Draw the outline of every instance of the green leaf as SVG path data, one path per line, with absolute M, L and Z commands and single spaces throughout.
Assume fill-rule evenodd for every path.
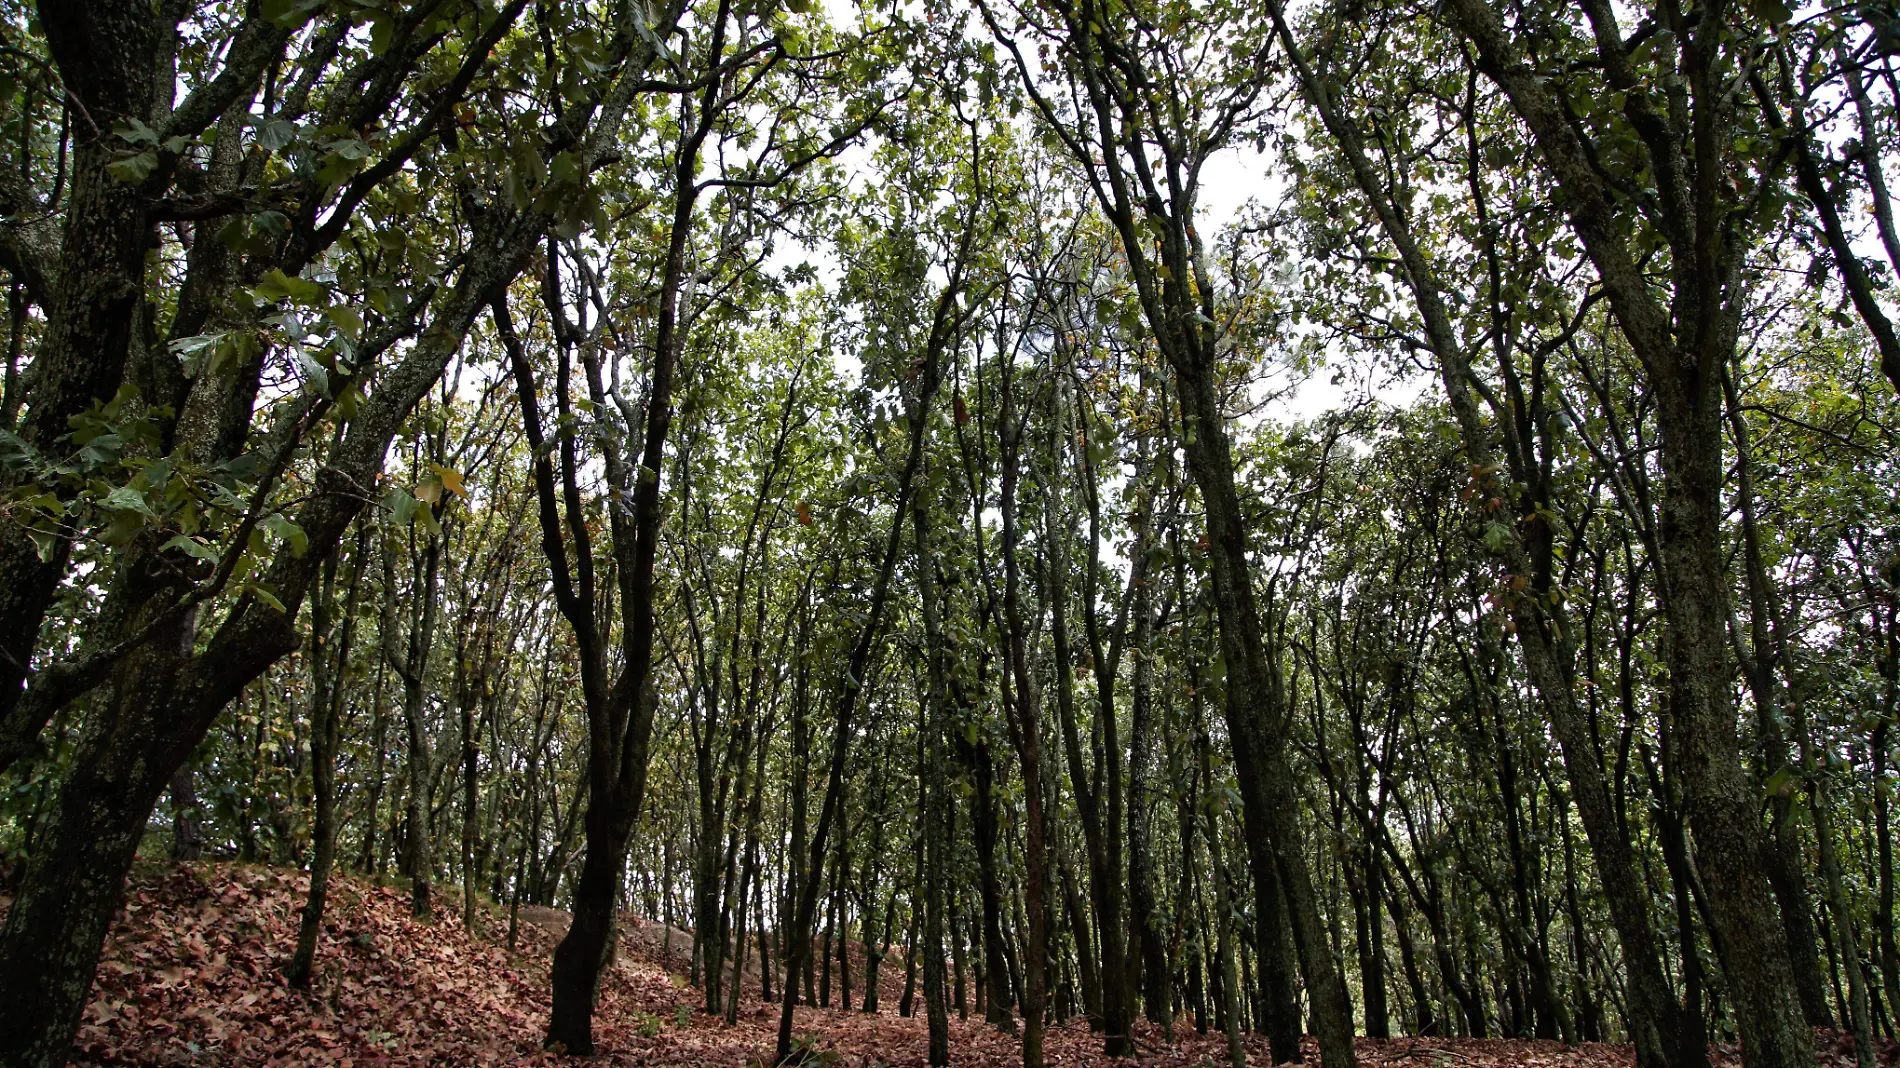
M 298 304 L 313 305 L 323 300 L 327 292 L 324 286 L 302 278 L 289 276 L 279 268 L 271 268 L 252 291 L 260 301 L 272 303 L 289 298 Z
M 418 499 L 402 488 L 394 488 L 386 496 L 383 503 L 397 524 L 405 524 L 411 523 L 421 505 Z
M 155 169 L 158 162 L 158 155 L 156 149 L 148 149 L 144 151 L 122 157 L 106 165 L 106 170 L 117 180 L 128 185 L 139 185 L 145 182 Z
M 146 528 L 146 518 L 132 509 L 114 511 L 112 518 L 100 535 L 102 541 L 109 545 L 120 547 L 128 544 Z
M 264 18 L 285 29 L 291 29 L 301 24 L 313 12 L 322 6 L 322 0 L 261 0 L 260 11 Z
M 347 154 L 337 151 L 333 151 L 326 155 L 317 172 L 318 179 L 326 186 L 332 187 L 341 185 L 352 177 L 362 168 L 364 158 L 360 155 Z
M 1776 771 L 1765 781 L 1763 786 L 1764 796 L 1792 797 L 1798 784 L 1798 775 L 1791 766 L 1785 765 Z
M 295 124 L 285 120 L 277 119 L 264 124 L 256 129 L 256 143 L 268 151 L 277 152 L 294 142 L 298 129 Z
M 302 557 L 308 549 L 308 538 L 303 529 L 283 513 L 273 513 L 265 518 L 259 525 L 281 542 L 289 546 L 295 556 Z
M 128 486 L 121 486 L 112 490 L 105 500 L 106 506 L 116 509 L 135 512 L 146 517 L 156 518 L 156 514 L 140 491 Z
M 360 337 L 363 329 L 363 320 L 360 312 L 348 305 L 337 304 L 325 309 L 323 313 L 344 337 L 354 341 Z
M 248 592 L 280 614 L 288 614 L 285 606 L 272 590 L 260 583 L 248 583 L 245 588 Z
M 114 133 L 129 144 L 157 145 L 159 139 L 156 131 L 146 123 L 135 117 L 128 117 L 114 124 Z
M 221 558 L 217 549 L 197 539 L 181 533 L 174 536 L 161 546 L 161 550 L 179 550 L 198 560 L 215 563 Z
M 295 352 L 295 361 L 311 385 L 321 396 L 330 396 L 330 385 L 329 372 L 317 359 L 304 349 L 298 348 Z
M 36 546 L 38 558 L 43 563 L 50 563 L 55 555 L 59 542 L 56 533 L 29 527 L 26 532 Z

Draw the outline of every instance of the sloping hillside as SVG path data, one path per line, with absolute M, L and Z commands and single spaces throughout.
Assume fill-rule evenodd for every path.
M 292 947 L 307 879 L 300 873 L 235 864 L 152 864 L 138 868 L 104 958 L 76 1049 L 75 1065 L 236 1066 L 554 1065 L 564 1061 L 539 1049 L 548 1006 L 547 960 L 567 917 L 553 910 L 525 910 L 515 953 L 504 950 L 505 918 L 482 915 L 473 934 L 448 912 L 431 924 L 413 920 L 403 891 L 345 876 L 336 880 L 315 982 L 308 993 L 288 988 L 277 969 Z M 618 960 L 604 983 L 596 1031 L 605 1064 L 753 1066 L 770 1060 L 778 1007 L 759 1000 L 753 985 L 736 1026 L 698 1013 L 699 993 L 662 966 L 663 928 L 635 923 L 624 935 Z M 1362 1062 L 1468 1068 L 1505 1064 L 1624 1068 L 1631 1063 L 1626 1046 L 1566 1048 L 1553 1043 L 1397 1039 L 1361 1043 Z M 923 1065 L 926 1051 L 924 1019 L 800 1008 L 800 1041 L 827 1065 Z M 1083 1025 L 1050 1028 L 1050 1065 L 1188 1065 L 1225 1062 L 1220 1037 L 1181 1029 L 1172 1045 L 1158 1029 L 1142 1030 L 1139 1057 L 1112 1063 Z M 1000 1066 L 1020 1063 L 1017 1041 L 972 1020 L 951 1020 L 955 1063 Z M 683 966 L 691 936 L 675 931 L 671 962 Z M 1851 1057 L 1827 1048 L 1823 1064 L 1851 1064 Z M 1255 1042 L 1249 1051 L 1264 1065 L 1266 1051 Z

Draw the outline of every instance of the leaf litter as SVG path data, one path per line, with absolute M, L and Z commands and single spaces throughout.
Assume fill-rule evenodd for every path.
M 730 1025 L 699 1010 L 703 997 L 675 972 L 690 952 L 690 934 L 675 931 L 670 946 L 652 921 L 627 920 L 614 966 L 604 975 L 595 1025 L 596 1058 L 579 1062 L 540 1049 L 549 1007 L 548 959 L 567 921 L 564 912 L 523 907 L 516 953 L 504 949 L 507 915 L 481 911 L 472 932 L 460 922 L 457 897 L 445 894 L 434 921 L 413 919 L 405 891 L 342 873 L 335 875 L 310 990 L 289 988 L 280 970 L 292 951 L 308 882 L 304 873 L 223 863 L 145 863 L 136 868 L 102 958 L 71 1062 L 79 1066 L 269 1066 L 273 1068 L 386 1068 L 425 1065 L 763 1066 L 774 1051 L 780 1005 L 761 999 L 756 977 L 748 974 L 738 1019 Z M 800 1006 L 793 1029 L 808 1062 L 838 1068 L 922 1068 L 927 1050 L 925 1019 L 896 1013 L 902 954 L 887 958 L 885 1010 L 877 1014 Z M 1359 1063 L 1370 1068 L 1633 1068 L 1633 1055 L 1626 1044 L 1404 1037 L 1356 1042 Z M 1136 1056 L 1110 1059 L 1082 1020 L 1047 1028 L 1045 1062 L 1052 1068 L 1154 1068 L 1227 1063 L 1223 1035 L 1196 1033 L 1184 1019 L 1171 1036 L 1143 1020 L 1136 1024 Z M 951 1015 L 952 1064 L 1000 1068 L 1020 1064 L 1020 1038 Z M 1855 1063 L 1850 1037 L 1820 1032 L 1816 1043 L 1821 1068 L 1847 1068 Z M 1711 1068 L 1739 1067 L 1739 1052 L 1732 1044 L 1711 1047 Z M 1250 1063 L 1269 1064 L 1264 1038 L 1247 1036 Z M 1886 1042 L 1877 1060 L 1900 1066 L 1900 1046 Z M 1306 1039 L 1305 1060 L 1318 1063 L 1317 1049 Z

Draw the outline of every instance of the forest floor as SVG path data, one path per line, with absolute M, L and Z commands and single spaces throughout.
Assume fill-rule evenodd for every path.
M 144 863 L 131 877 L 125 908 L 108 942 L 75 1049 L 75 1065 L 224 1066 L 573 1065 L 538 1048 L 549 1007 L 547 960 L 566 916 L 549 910 L 525 910 L 516 953 L 503 949 L 507 918 L 481 913 L 474 937 L 459 921 L 459 896 L 440 901 L 440 917 L 429 924 L 410 918 L 406 891 L 345 876 L 334 879 L 315 980 L 310 992 L 289 989 L 278 970 L 293 946 L 308 877 L 301 873 L 231 864 Z M 664 966 L 661 927 L 633 926 L 603 987 L 595 1032 L 600 1064 L 753 1066 L 770 1062 L 779 1008 L 759 999 L 754 985 L 734 1026 L 698 1011 L 699 993 Z M 1627 1046 L 1589 1044 L 1574 1048 L 1548 1042 L 1403 1038 L 1359 1041 L 1359 1064 L 1381 1068 L 1500 1068 L 1506 1064 L 1558 1068 L 1625 1068 L 1633 1063 Z M 923 1065 L 926 1023 L 894 1011 L 903 979 L 886 973 L 889 1008 L 879 1015 L 800 1007 L 795 1031 L 821 1064 L 841 1068 Z M 1065 1068 L 1224 1064 L 1221 1036 L 1178 1027 L 1172 1044 L 1159 1029 L 1140 1025 L 1138 1058 L 1112 1061 L 1082 1023 L 1049 1028 L 1046 1063 Z M 973 1018 L 951 1021 L 952 1063 L 1000 1068 L 1019 1063 L 1019 1044 Z M 1822 1068 L 1853 1064 L 1850 1045 L 1832 1040 L 1822 1044 Z M 691 943 L 677 931 L 670 961 L 682 965 Z M 1718 1066 L 1739 1064 L 1732 1049 L 1718 1049 L 1711 1061 Z M 1255 1063 L 1268 1063 L 1258 1038 L 1249 1041 Z M 1888 1048 L 1882 1063 L 1900 1064 L 1900 1051 Z

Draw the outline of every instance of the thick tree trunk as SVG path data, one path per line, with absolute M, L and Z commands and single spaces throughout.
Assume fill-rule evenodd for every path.
M 1595 267 L 1621 331 L 1642 365 L 1655 412 L 1665 490 L 1657 533 L 1670 709 L 1674 716 L 1684 800 L 1747 1064 L 1752 1068 L 1808 1068 L 1816 1062 L 1813 1041 L 1796 1004 L 1789 948 L 1763 868 L 1763 838 L 1756 812 L 1758 799 L 1742 770 L 1727 651 L 1729 604 L 1722 525 L 1725 513 L 1721 378 L 1735 350 L 1741 299 L 1737 283 L 1744 245 L 1710 237 L 1720 225 L 1712 213 L 1734 209 L 1719 167 L 1695 169 L 1671 179 L 1670 210 L 1671 235 L 1675 285 L 1665 308 L 1632 255 L 1619 214 L 1549 82 L 1532 73 L 1496 10 L 1481 0 L 1449 0 L 1446 17 L 1473 44 L 1480 70 L 1503 90 L 1535 140 L 1544 164 L 1559 185 L 1570 223 Z M 1672 118 L 1648 149 L 1659 164 L 1693 153 L 1710 159 L 1726 128 L 1719 62 L 1709 52 L 1724 27 L 1719 16 L 1684 47 L 1693 130 Z M 1625 47 L 1609 5 L 1595 5 L 1588 14 L 1612 53 Z
M 207 729 L 231 690 L 228 677 L 208 692 L 191 672 L 195 612 L 187 611 L 161 626 L 152 641 L 120 662 L 108 689 L 83 727 L 72 752 L 72 767 L 26 867 L 0 937 L 0 1062 L 12 1068 L 61 1068 L 65 1063 L 91 987 L 102 943 L 122 899 L 124 882 L 158 798 Z M 122 577 L 130 600 L 151 612 L 162 611 L 179 580 L 176 569 L 161 567 Z M 246 652 L 269 661 L 295 646 L 296 634 L 280 615 L 275 629 L 255 632 Z M 135 615 L 124 626 L 137 628 L 147 617 Z
M 51 292 L 35 298 L 47 320 L 23 384 L 31 402 L 16 431 L 22 440 L 49 458 L 62 455 L 73 417 L 115 396 L 135 343 L 152 231 L 148 193 L 106 171 L 122 143 L 103 128 L 82 128 L 74 139 L 69 197 L 50 279 Z M 172 82 L 167 62 L 176 21 L 174 9 L 126 0 L 41 4 L 37 21 L 65 86 L 90 124 L 130 119 L 163 126 L 159 111 L 169 111 Z M 0 673 L 0 772 L 29 750 L 55 708 L 22 703 L 21 695 L 47 609 L 68 566 L 71 541 L 64 525 L 53 533 L 45 556 L 22 524 L 8 521 L 0 529 Z
M 1815 1063 L 1814 1043 L 1796 1005 L 1788 945 L 1763 868 L 1763 841 L 1753 791 L 1742 770 L 1726 657 L 1728 608 L 1723 548 L 1720 543 L 1723 477 L 1718 423 L 1719 388 L 1708 382 L 1699 398 L 1668 388 L 1661 390 L 1658 416 L 1669 488 L 1662 515 L 1661 536 L 1670 624 L 1667 637 L 1671 706 L 1675 713 L 1685 804 L 1696 843 L 1696 859 L 1718 931 L 1716 940 L 1751 1068 L 1797 1068 Z
M 26 875 L 0 936 L 0 1062 L 19 1068 L 62 1068 L 68 1062 L 72 1040 L 91 989 L 100 946 L 121 903 L 124 879 L 133 861 L 149 815 L 169 775 L 160 778 L 146 750 L 151 740 L 127 714 L 138 702 L 135 694 L 114 694 L 117 714 L 104 716 L 78 740 L 75 771 L 65 783 L 53 815 L 27 864 Z

